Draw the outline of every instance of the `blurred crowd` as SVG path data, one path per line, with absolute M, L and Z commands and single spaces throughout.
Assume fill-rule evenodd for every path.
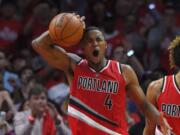
M 70 135 L 71 133 L 68 127 L 67 116 L 67 108 L 69 93 L 69 87 L 63 72 L 51 67 L 38 55 L 33 50 L 31 46 L 31 41 L 36 37 L 48 29 L 49 21 L 57 14 L 63 12 L 73 12 L 86 17 L 85 21 L 87 26 L 93 25 L 101 28 L 104 32 L 108 45 L 106 56 L 107 58 L 114 59 L 122 63 L 131 65 L 135 71 L 145 94 L 147 86 L 151 81 L 159 78 L 166 74 L 170 74 L 173 70 L 168 66 L 168 47 L 170 42 L 175 36 L 180 34 L 180 0 L 116 0 L 0 0 L 0 135 L 39 135 L 40 132 L 44 135 L 54 135 L 54 131 L 61 135 Z M 130 135 L 141 135 L 144 125 L 144 118 L 132 101 L 127 98 L 127 120 L 129 127 L 129 131 Z M 68 51 L 76 53 L 83 57 L 82 50 L 78 44 L 70 48 L 66 48 Z M 33 129 L 31 134 L 30 131 L 33 125 L 37 125 Z M 49 124 L 45 121 L 51 121 L 54 124 Z

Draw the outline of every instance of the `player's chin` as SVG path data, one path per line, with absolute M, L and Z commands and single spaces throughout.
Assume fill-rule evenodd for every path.
M 101 63 L 99 62 L 101 61 L 99 57 L 94 57 L 90 60 L 95 64 Z

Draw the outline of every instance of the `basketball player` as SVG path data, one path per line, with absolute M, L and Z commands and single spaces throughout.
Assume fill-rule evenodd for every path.
M 102 32 L 98 28 L 94 27 L 89 27 L 84 30 L 84 34 L 81 42 L 84 52 L 86 59 L 81 58 L 75 54 L 69 53 L 62 48 L 54 44 L 49 35 L 49 32 L 47 31 L 41 35 L 32 42 L 33 48 L 45 59 L 54 67 L 64 71 L 68 80 L 69 84 L 71 88 L 71 95 L 68 109 L 70 126 L 72 130 L 73 135 L 128 135 L 126 122 L 125 118 L 125 110 L 126 94 L 135 101 L 144 114 L 153 122 L 158 124 L 162 126 L 165 135 L 166 135 L 170 128 L 168 124 L 164 118 L 160 114 L 156 108 L 151 105 L 146 99 L 138 82 L 137 76 L 131 67 L 127 65 L 122 65 L 116 61 L 105 59 L 105 52 L 107 45 Z M 80 18 L 82 22 L 82 24 L 84 19 Z
M 170 54 L 169 52 L 170 63 L 171 67 L 174 67 L 178 69 L 178 70 L 177 74 L 170 75 L 166 76 L 165 77 L 158 80 L 154 81 L 148 86 L 147 95 L 147 99 L 156 107 L 157 107 L 160 112 L 163 112 L 164 116 L 165 117 L 172 128 L 172 132 L 171 135 L 180 135 L 180 127 L 179 129 L 180 121 L 180 73 L 179 69 L 180 65 L 180 36 L 178 37 L 176 37 L 171 43 L 169 47 Z M 146 125 L 144 131 L 144 135 L 162 135 L 161 130 L 162 129 L 157 126 L 156 128 L 156 123 L 154 123 L 150 120 L 147 117 L 146 121 Z

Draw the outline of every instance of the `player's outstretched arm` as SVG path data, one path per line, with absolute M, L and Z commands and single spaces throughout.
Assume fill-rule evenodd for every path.
M 157 103 L 157 99 L 160 93 L 160 92 L 162 85 L 162 79 L 159 80 L 155 81 L 154 81 L 150 83 L 148 87 L 146 96 L 147 100 L 153 104 L 155 107 Z M 146 122 L 145 127 L 143 133 L 145 135 L 154 135 L 155 133 L 156 123 L 151 122 L 151 120 L 147 118 L 146 117 Z
M 171 129 L 167 122 L 162 116 L 158 110 L 148 101 L 147 100 L 143 92 L 141 87 L 140 86 L 136 75 L 134 71 L 130 66 L 124 65 L 123 66 L 123 75 L 125 79 L 127 84 L 126 88 L 127 92 L 127 95 L 135 102 L 145 115 L 147 118 L 147 119 L 151 121 L 151 123 L 155 123 L 161 126 L 163 130 L 164 135 L 168 135 L 168 133 L 170 130 Z
M 146 94 L 147 100 L 151 103 L 156 107 L 157 103 L 157 100 L 161 92 L 162 87 L 163 83 L 163 79 L 161 77 L 161 79 L 151 82 L 148 87 L 147 92 L 147 96 Z M 146 121 L 145 128 L 144 127 L 143 135 L 154 135 L 155 133 L 156 123 L 152 123 L 151 120 L 146 117 Z M 161 112 L 160 117 L 162 121 L 162 124 L 166 124 L 168 127 L 168 124 L 165 118 L 163 118 L 163 114 Z M 162 131 L 165 132 L 167 132 L 164 130 L 166 130 L 164 126 L 164 129 L 162 125 Z
M 67 72 L 72 69 L 73 70 L 76 64 L 76 62 L 80 60 L 81 58 L 74 54 L 69 54 L 62 48 L 54 44 L 54 43 L 51 39 L 48 31 L 46 31 L 38 37 L 32 41 L 32 45 L 33 47 L 36 51 L 38 53 L 51 65 L 54 67 L 64 71 L 65 72 Z

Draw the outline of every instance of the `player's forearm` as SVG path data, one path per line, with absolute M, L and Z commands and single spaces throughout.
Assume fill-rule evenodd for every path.
M 151 131 L 146 128 L 148 127 L 145 127 L 143 131 L 143 135 L 153 135 L 156 134 Z
M 45 32 L 38 37 L 32 41 L 32 45 L 33 47 L 36 51 L 38 53 L 46 60 L 49 62 L 53 60 L 54 60 L 58 59 L 56 55 L 54 49 L 55 51 L 55 47 L 52 45 L 54 44 L 49 35 L 49 32 L 47 31 Z
M 47 31 L 45 32 L 38 37 L 32 41 L 32 45 L 34 49 L 38 52 L 42 50 L 42 49 L 47 50 L 52 48 L 52 46 L 50 46 L 54 43 L 53 42 L 50 37 L 49 34 L 49 32 Z
M 50 37 L 49 32 L 47 31 L 45 32 L 38 37 L 32 41 L 32 45 L 35 50 L 40 54 L 43 55 L 50 54 L 49 58 L 50 57 L 54 55 L 54 56 L 56 55 L 57 57 L 56 53 L 58 53 L 58 55 L 62 55 L 61 54 L 63 55 L 67 52 L 64 49 L 59 46 L 56 46 L 55 44 Z
M 146 118 L 147 118 L 153 123 L 158 123 L 156 124 L 160 123 L 160 112 L 150 103 L 146 101 L 144 104 L 142 109 L 144 113 Z
M 33 47 L 36 51 L 38 53 L 52 66 L 56 68 L 60 69 L 64 71 L 68 70 L 70 66 L 70 59 L 67 53 L 64 49 L 57 45 L 55 45 L 55 44 L 51 39 L 49 35 L 49 33 L 48 31 L 44 33 L 34 40 L 32 41 L 32 45 Z
M 139 61 L 135 56 L 133 56 L 129 58 L 130 65 L 131 65 L 137 74 L 140 79 L 142 78 L 144 72 L 144 68 L 143 67 Z
M 151 121 L 146 118 L 146 120 L 145 127 L 143 131 L 143 135 L 154 135 L 155 133 L 156 123 L 152 123 Z

